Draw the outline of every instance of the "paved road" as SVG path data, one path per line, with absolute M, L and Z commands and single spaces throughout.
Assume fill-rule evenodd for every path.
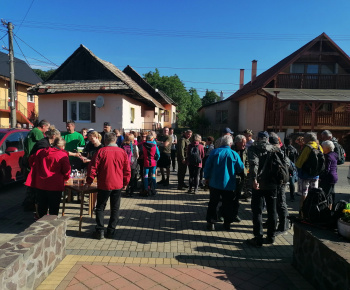
M 240 209 L 241 223 L 235 223 L 231 232 L 223 231 L 221 223 L 217 225 L 217 231 L 211 232 L 205 231 L 205 216 L 208 200 L 208 192 L 200 191 L 199 195 L 190 195 L 176 189 L 176 175 L 172 173 L 170 187 L 159 187 L 159 195 L 151 198 L 122 198 L 121 214 L 115 239 L 98 241 L 90 238 L 96 221 L 84 214 L 82 235 L 78 235 L 78 217 L 79 205 L 74 203 L 68 204 L 66 215 L 71 217 L 67 232 L 67 257 L 43 283 L 38 289 L 94 289 L 99 287 L 110 289 L 122 288 L 129 289 L 172 289 L 179 288 L 194 289 L 198 288 L 227 289 L 313 289 L 291 265 L 293 233 L 291 229 L 287 235 L 277 237 L 275 245 L 265 246 L 261 249 L 250 248 L 243 243 L 245 239 L 252 237 L 252 228 L 250 204 L 243 201 Z M 21 203 L 25 195 L 23 185 L 12 185 L 0 190 L 0 244 L 10 239 L 23 230 L 33 222 L 33 214 L 22 210 Z M 350 190 L 346 178 L 349 163 L 339 167 L 340 182 L 337 187 L 337 199 L 349 199 Z M 293 203 L 288 202 L 290 214 L 298 214 L 298 200 Z

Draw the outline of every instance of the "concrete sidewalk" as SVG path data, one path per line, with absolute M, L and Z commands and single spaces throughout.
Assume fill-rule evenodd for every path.
M 86 209 L 83 221 L 83 228 L 80 236 L 78 232 L 78 220 L 79 204 L 67 203 L 66 216 L 72 217 L 68 226 L 67 256 L 38 289 L 313 289 L 298 273 L 291 265 L 292 253 L 292 231 L 285 235 L 277 237 L 275 245 L 266 245 L 258 250 L 242 243 L 247 239 L 252 237 L 252 227 L 250 203 L 241 202 L 240 215 L 242 222 L 233 224 L 231 232 L 223 231 L 223 224 L 217 224 L 215 232 L 205 231 L 205 218 L 209 196 L 209 191 L 201 191 L 196 195 L 190 195 L 183 191 L 177 190 L 176 175 L 172 172 L 170 185 L 166 187 L 158 185 L 159 194 L 153 197 L 143 198 L 138 196 L 122 199 L 120 218 L 115 239 L 92 240 L 91 235 L 94 230 L 95 220 L 89 217 Z M 299 204 L 298 196 L 296 201 L 288 204 L 291 214 L 295 214 Z M 107 209 L 106 218 L 110 214 Z

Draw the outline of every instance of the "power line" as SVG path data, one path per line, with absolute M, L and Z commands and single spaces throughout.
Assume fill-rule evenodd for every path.
M 75 24 L 59 23 L 45 22 L 31 21 L 27 21 L 23 26 L 32 28 L 43 29 L 61 30 L 74 31 L 103 33 L 114 34 L 128 34 L 144 36 L 180 37 L 185 38 L 201 38 L 224 39 L 251 40 L 285 40 L 289 41 L 308 40 L 313 36 L 310 34 L 286 34 L 258 33 L 243 33 L 221 32 L 193 31 L 162 30 L 154 29 L 135 28 L 125 27 L 120 27 L 88 25 Z M 340 35 L 332 37 L 335 40 L 339 40 L 350 41 L 350 35 Z
M 58 65 L 54 63 L 43 55 L 28 44 L 20 38 L 15 34 L 15 37 L 19 39 L 20 40 L 29 47 L 37 53 L 48 61 L 55 66 L 58 67 Z
M 22 20 L 22 21 L 19 26 L 17 30 L 17 32 L 18 32 L 20 28 L 28 14 L 34 2 L 34 0 L 32 0 L 32 1 L 23 19 Z
M 30 65 L 26 57 L 23 53 L 23 52 L 16 39 L 15 37 L 14 39 L 15 41 L 22 54 L 25 59 L 25 60 L 28 65 L 29 67 Z

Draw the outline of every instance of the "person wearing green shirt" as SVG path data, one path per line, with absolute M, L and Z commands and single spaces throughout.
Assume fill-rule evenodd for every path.
M 32 129 L 28 134 L 24 142 L 24 145 L 25 157 L 28 158 L 32 149 L 37 142 L 45 137 L 44 134 L 46 132 L 49 130 L 50 124 L 49 122 L 45 120 L 41 120 L 38 125 L 38 126 Z
M 67 132 L 63 132 L 61 135 L 63 139 L 65 139 L 66 143 L 65 150 L 72 153 L 77 150 L 78 147 L 84 147 L 85 145 L 85 141 L 83 137 L 80 133 L 75 131 L 75 123 L 72 119 L 66 122 L 66 124 Z M 70 153 L 69 159 L 72 169 L 76 169 L 80 170 L 82 165 L 82 160 L 79 158 L 71 155 Z

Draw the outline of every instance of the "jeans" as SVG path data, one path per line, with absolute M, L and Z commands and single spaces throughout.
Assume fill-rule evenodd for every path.
M 37 189 L 35 189 L 37 194 L 38 212 L 40 218 L 47 214 L 48 209 L 49 211 L 49 215 L 58 215 L 59 211 L 60 201 L 61 203 L 62 192 L 60 191 L 52 191 Z
M 108 200 L 110 197 L 110 209 L 111 213 L 108 226 L 106 231 L 112 232 L 115 230 L 119 217 L 119 213 L 121 198 L 121 189 L 115 190 L 100 190 L 99 188 L 97 196 L 96 213 L 96 228 L 95 226 L 96 231 L 104 231 L 104 211 Z
M 267 223 L 267 237 L 274 237 L 275 235 L 277 220 L 276 207 L 277 189 L 263 190 L 259 189 L 259 190 L 252 189 L 252 199 L 251 204 L 253 216 L 253 233 L 256 238 L 260 241 L 262 241 L 263 235 L 262 214 L 263 210 L 264 200 L 265 199 L 267 211 L 268 218 Z
M 155 193 L 156 187 L 156 166 L 152 167 L 144 167 L 144 173 L 143 171 L 144 179 L 144 190 L 147 191 L 148 191 L 148 186 L 150 186 L 150 189 L 152 193 Z M 149 178 L 151 174 L 151 179 L 149 182 Z
M 201 168 L 202 167 L 198 167 L 190 165 L 189 166 L 189 187 L 190 189 L 194 188 L 194 190 L 198 190 L 199 180 L 199 176 Z
M 288 230 L 289 222 L 287 218 L 289 214 L 286 202 L 285 185 L 279 185 L 277 191 L 277 201 L 276 208 L 279 220 L 278 231 L 283 231 L 281 232 Z
M 221 197 L 222 203 L 222 215 L 224 219 L 224 222 L 228 224 L 233 222 L 233 217 L 235 194 L 233 191 L 229 191 L 217 189 L 212 187 L 210 187 L 210 198 L 208 206 L 206 218 L 207 222 L 212 223 L 212 222 L 217 220 L 217 206 Z

